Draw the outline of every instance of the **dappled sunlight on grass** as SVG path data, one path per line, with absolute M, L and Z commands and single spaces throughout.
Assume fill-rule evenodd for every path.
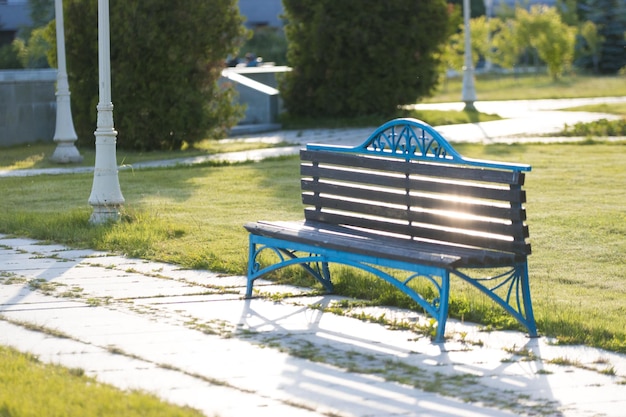
M 12 166 L 8 167 L 8 169 L 26 169 L 35 167 L 43 161 L 46 154 L 40 153 L 38 154 L 30 155 L 21 160 L 17 160 Z

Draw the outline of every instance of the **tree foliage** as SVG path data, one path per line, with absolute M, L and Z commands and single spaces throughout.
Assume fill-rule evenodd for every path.
M 491 43 L 490 58 L 492 62 L 504 68 L 511 69 L 515 66 L 522 52 L 526 46 L 516 36 L 516 24 L 514 19 L 508 19 L 504 20 L 496 19 L 492 20 L 494 30 Z
M 522 53 L 526 50 L 533 50 L 548 67 L 548 71 L 552 77 L 557 78 L 572 64 L 574 52 L 576 29 L 565 24 L 556 8 L 544 6 L 533 6 L 528 10 L 516 7 L 514 17 L 500 18 L 492 18 L 487 22 L 484 17 L 474 18 L 470 23 L 474 60 L 483 57 L 504 68 L 512 69 L 518 61 Z M 460 39 L 464 36 L 462 32 L 452 36 L 452 43 L 457 45 L 456 55 L 462 54 L 462 43 L 454 38 L 455 35 Z
M 282 28 L 270 27 L 256 27 L 252 32 L 251 38 L 242 46 L 241 51 L 244 54 L 249 52 L 263 59 L 265 63 L 271 62 L 277 65 L 286 65 L 286 61 L 287 41 L 284 32 Z M 241 53 L 239 57 L 241 58 Z
M 45 29 L 46 25 L 54 18 L 54 0 L 29 0 L 29 5 L 31 24 L 22 26 L 17 32 L 17 35 L 10 44 L 0 46 L 0 69 L 48 68 L 49 64 L 46 55 L 51 45 Z M 2 28 L 1 15 L 0 17 L 0 29 Z
M 599 35 L 604 39 L 599 54 L 599 59 L 597 67 L 601 73 L 609 74 L 613 74 L 626 65 L 626 40 L 623 35 L 626 31 L 626 0 L 580 0 L 579 5 L 586 20 L 590 20 L 597 26 Z M 594 65 L 592 61 L 589 65 Z
M 369 0 L 283 0 L 287 22 L 285 29 L 289 44 L 287 58 L 293 70 L 285 76 L 281 89 L 286 107 L 291 114 L 298 116 L 350 116 L 393 113 L 398 105 L 412 103 L 432 92 L 438 80 L 439 53 L 448 33 L 449 14 L 444 0 L 397 0 L 391 1 Z
M 26 41 L 21 38 L 16 38 L 13 42 L 13 48 L 16 50 L 18 58 L 23 68 L 49 68 L 49 64 L 47 54 L 51 47 L 49 37 L 46 33 L 49 29 L 45 26 L 30 30 L 30 35 Z
M 219 87 L 218 82 L 226 55 L 234 52 L 244 39 L 245 30 L 235 0 L 187 0 L 180 2 L 165 0 L 144 0 L 140 1 L 110 0 L 110 45 L 112 98 L 119 147 L 139 150 L 178 149 L 185 144 L 190 145 L 209 136 L 219 136 L 235 124 L 241 110 L 233 104 L 233 89 Z M 64 9 L 68 76 L 72 95 L 75 128 L 79 137 L 78 143 L 92 145 L 96 121 L 96 106 L 98 102 L 98 75 L 97 2 L 88 0 L 64 0 Z
M 54 18 L 55 10 L 55 0 L 28 0 L 30 12 L 30 15 L 32 23 L 32 27 L 36 28 L 44 26 Z
M 496 19 L 487 20 L 485 16 L 481 16 L 470 20 L 470 25 L 471 45 L 473 64 L 475 68 L 481 57 L 491 58 L 489 37 L 491 36 L 500 21 Z M 458 30 L 449 37 L 445 52 L 444 58 L 448 67 L 456 70 L 461 71 L 464 65 L 464 52 L 465 46 L 464 42 L 465 32 L 464 24 L 460 23 Z
M 11 43 L 12 44 L 8 44 L 0 46 L 0 69 L 22 69 L 23 66 L 19 58 L 18 51 L 15 45 Z
M 470 24 L 474 65 L 482 57 L 504 68 L 513 69 L 520 59 L 530 53 L 547 65 L 549 73 L 556 79 L 573 63 L 574 53 L 578 54 L 576 62 L 579 66 L 591 68 L 596 72 L 610 73 L 626 65 L 626 26 L 617 24 L 626 20 L 626 0 L 586 0 L 577 6 L 577 0 L 559 0 L 556 7 L 534 6 L 528 9 L 517 7 L 508 14 L 486 20 L 483 16 L 471 19 Z M 455 32 L 450 36 L 444 57 L 447 67 L 459 70 L 463 67 L 464 36 L 462 23 Z M 614 45 L 608 48 L 606 37 L 602 34 L 607 32 L 607 27 L 586 18 L 592 17 L 599 21 L 607 20 L 611 23 Z M 617 16 L 606 17 L 606 8 L 611 1 Z M 621 37 L 618 30 L 623 30 Z
M 549 74 L 556 79 L 573 63 L 575 40 L 575 29 L 562 22 L 561 16 L 554 7 L 535 5 L 528 11 L 522 8 L 516 8 L 516 36 L 519 42 L 534 47 L 539 56 L 547 65 Z
M 591 57 L 593 65 L 594 72 L 599 72 L 599 64 L 600 62 L 602 45 L 605 39 L 599 32 L 596 24 L 591 21 L 585 21 L 580 28 L 580 34 L 583 40 L 584 44 L 582 48 L 586 56 Z

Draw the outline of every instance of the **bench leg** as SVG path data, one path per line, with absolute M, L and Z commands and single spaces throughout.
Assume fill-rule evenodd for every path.
M 247 285 L 245 298 L 252 298 L 254 280 L 267 273 L 292 265 L 299 265 L 316 279 L 323 285 L 327 292 L 332 292 L 333 288 L 329 264 L 326 257 L 314 253 L 310 253 L 306 256 L 299 257 L 296 251 L 302 252 L 306 254 L 308 247 L 304 248 L 297 248 L 294 250 L 287 249 L 282 245 L 291 243 L 271 238 L 250 234 L 249 237 L 249 248 L 247 272 Z M 260 252 L 268 250 L 278 257 L 278 261 L 261 269 L 258 259 Z
M 445 329 L 448 315 L 450 282 L 449 272 L 446 270 L 442 275 L 439 304 L 437 322 L 437 329 L 434 341 L 436 343 L 443 343 L 445 339 Z
M 253 239 L 251 234 L 249 237 L 249 252 L 247 274 L 247 286 L 246 291 L 245 298 L 248 299 L 252 297 L 253 286 L 254 280 L 253 275 L 256 268 L 255 264 L 256 262 L 255 256 L 256 254 L 256 244 Z
M 513 265 L 511 269 L 506 268 L 505 272 L 489 277 L 473 277 L 454 269 L 453 273 L 472 285 L 485 294 L 507 311 L 521 324 L 527 329 L 530 337 L 538 337 L 537 329 L 532 306 L 532 301 L 530 292 L 528 268 L 527 262 L 520 262 Z
M 529 333 L 529 337 L 534 338 L 539 337 L 534 316 L 530 291 L 529 281 L 528 264 L 525 262 L 518 266 L 521 282 L 522 297 L 523 303 L 523 311 L 525 320 L 522 322 L 526 327 Z
M 318 280 L 324 287 L 329 294 L 333 291 L 333 286 L 328 262 L 321 262 L 321 269 L 318 274 L 315 275 Z

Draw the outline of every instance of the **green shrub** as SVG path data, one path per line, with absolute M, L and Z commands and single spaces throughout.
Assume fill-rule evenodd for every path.
M 245 31 L 235 0 L 188 0 L 181 2 L 166 0 L 148 0 L 136 1 L 110 0 L 110 45 L 112 96 L 115 125 L 119 148 L 141 150 L 171 150 L 213 136 L 220 136 L 237 122 L 242 112 L 233 102 L 234 91 L 230 88 L 218 86 L 218 81 L 227 55 L 235 51 L 244 37 Z M 93 144 L 98 96 L 97 2 L 85 0 L 65 0 L 64 5 L 68 76 L 72 95 L 75 126 L 81 145 Z
M 374 114 L 393 114 L 398 105 L 413 103 L 432 92 L 437 83 L 440 48 L 448 33 L 449 17 L 445 0 L 424 1 L 406 0 L 385 1 L 375 0 L 283 0 L 287 22 L 285 32 L 289 42 L 287 56 L 292 71 L 286 74 L 281 90 L 288 113 L 298 116 L 336 116 L 347 117 Z
M 281 28 L 267 27 L 262 27 L 254 29 L 252 36 L 244 45 L 241 49 L 243 54 L 250 52 L 259 57 L 263 58 L 263 62 L 272 62 L 276 65 L 286 65 L 287 41 L 284 32 Z
M 587 123 L 577 123 L 572 126 L 566 125 L 564 129 L 561 133 L 561 135 L 570 137 L 574 136 L 595 137 L 620 136 L 626 136 L 626 117 L 618 120 L 612 120 L 602 119 Z
M 23 67 L 19 59 L 17 50 L 13 44 L 8 44 L 0 47 L 0 69 L 22 69 Z

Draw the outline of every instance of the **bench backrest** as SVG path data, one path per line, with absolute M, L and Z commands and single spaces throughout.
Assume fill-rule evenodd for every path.
M 431 242 L 452 246 L 487 249 L 522 255 L 530 254 L 525 210 L 524 171 L 531 170 L 528 165 L 507 164 L 463 158 L 429 125 L 413 119 L 398 119 L 381 126 L 363 145 L 353 148 L 318 145 L 309 145 L 301 151 L 302 196 L 306 220 L 365 229 L 383 234 L 390 234 L 423 242 Z

